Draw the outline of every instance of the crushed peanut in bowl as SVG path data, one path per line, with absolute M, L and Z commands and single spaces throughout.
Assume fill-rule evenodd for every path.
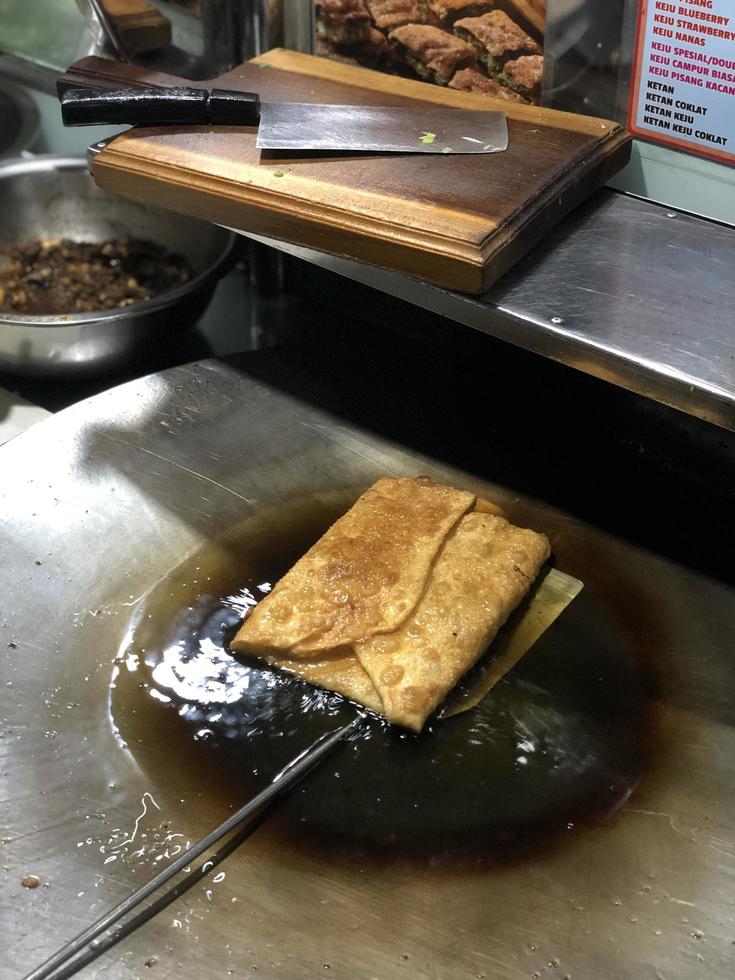
M 124 235 L 113 240 L 95 243 L 53 239 L 0 247 L 0 313 L 33 316 L 47 316 L 93 312 L 123 308 L 166 293 L 190 280 L 195 272 L 186 259 L 153 242 Z

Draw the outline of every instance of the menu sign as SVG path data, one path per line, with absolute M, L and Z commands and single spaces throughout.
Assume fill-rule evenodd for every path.
M 722 162 L 735 164 L 735 0 L 640 0 L 628 122 L 628 128 L 633 134 Z

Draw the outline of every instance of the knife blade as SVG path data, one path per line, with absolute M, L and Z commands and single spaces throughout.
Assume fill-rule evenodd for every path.
M 91 88 L 69 89 L 60 97 L 62 117 L 65 126 L 116 124 L 159 126 L 212 125 L 258 126 L 257 146 L 261 149 L 460 154 L 492 153 L 504 151 L 509 143 L 506 114 L 492 110 L 468 110 L 439 106 L 413 108 L 352 105 L 328 105 L 292 102 L 262 102 L 256 93 L 219 89 L 188 88 L 120 89 Z

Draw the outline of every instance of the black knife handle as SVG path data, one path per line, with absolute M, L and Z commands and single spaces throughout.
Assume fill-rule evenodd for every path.
M 78 126 L 104 124 L 123 124 L 156 126 L 179 125 L 228 125 L 257 126 L 260 118 L 260 99 L 256 93 L 219 89 L 210 90 L 187 87 L 176 88 L 136 89 L 75 88 L 67 90 L 60 98 L 63 124 L 67 126 Z

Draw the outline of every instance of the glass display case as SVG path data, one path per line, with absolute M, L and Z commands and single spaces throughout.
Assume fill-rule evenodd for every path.
M 108 56 L 194 79 L 213 77 L 272 46 L 279 41 L 281 0 L 32 0 L 0 0 L 0 55 L 37 68 L 36 80 L 40 88 L 44 68 L 47 74 L 63 72 L 74 61 L 91 54 Z M 32 72 L 26 72 L 27 80 L 33 85 Z
M 335 59 L 513 101 L 521 99 L 550 107 L 619 119 L 625 116 L 619 87 L 627 69 L 625 50 L 626 0 L 295 0 L 286 7 L 286 46 Z
M 524 101 L 555 109 L 612 119 L 626 125 L 636 138 L 631 164 L 613 180 L 614 186 L 646 198 L 735 225 L 735 2 L 731 0 L 426 0 L 293 0 L 285 6 L 285 46 L 342 61 L 510 101 Z M 699 125 L 707 116 L 713 125 Z
M 485 94 L 508 101 L 540 103 L 544 62 L 543 54 L 547 0 L 500 0 L 496 3 L 470 0 L 319 0 L 314 6 L 315 51 L 321 55 L 457 89 Z

